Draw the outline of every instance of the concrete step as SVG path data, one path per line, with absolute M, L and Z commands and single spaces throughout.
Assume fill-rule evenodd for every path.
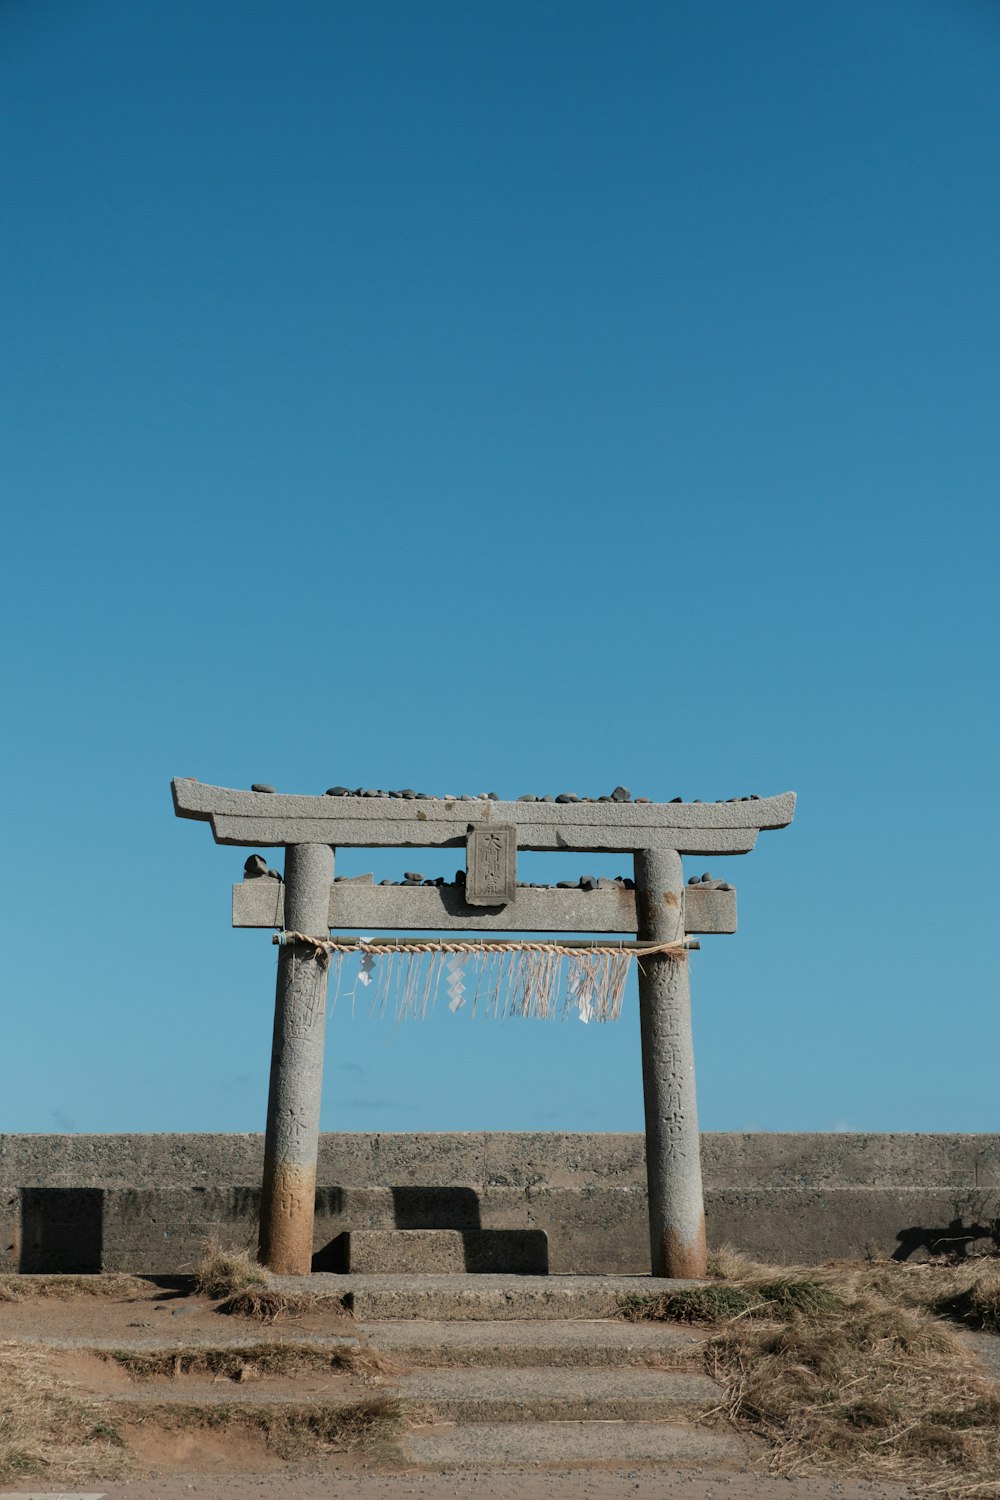
M 490 1423 L 571 1422 L 576 1421 L 645 1422 L 676 1421 L 715 1409 L 722 1396 L 714 1382 L 700 1374 L 649 1369 L 529 1367 L 516 1369 L 426 1369 L 366 1388 L 350 1378 L 316 1370 L 266 1379 L 251 1386 L 206 1375 L 159 1378 L 122 1388 L 93 1393 L 91 1399 L 117 1408 L 197 1413 L 210 1420 L 212 1411 L 236 1406 L 246 1413 L 276 1407 L 298 1410 L 344 1408 L 378 1397 L 399 1398 L 404 1411 L 416 1422 Z
M 432 1275 L 347 1275 L 316 1273 L 309 1276 L 278 1276 L 269 1279 L 276 1288 L 290 1292 L 335 1299 L 362 1321 L 397 1321 L 405 1319 L 455 1320 L 562 1319 L 609 1319 L 618 1314 L 622 1297 L 651 1294 L 701 1283 L 644 1276 L 545 1276 L 480 1274 Z
M 370 1348 L 399 1366 L 439 1367 L 608 1366 L 652 1366 L 674 1362 L 702 1342 L 702 1335 L 674 1324 L 635 1324 L 620 1320 L 595 1321 L 546 1319 L 539 1322 L 481 1321 L 436 1322 L 415 1319 L 394 1323 L 380 1322 L 358 1325 L 358 1337 L 309 1334 L 298 1336 L 266 1330 L 221 1335 L 193 1328 L 186 1337 L 166 1338 L 143 1334 L 113 1337 L 38 1337 L 22 1341 L 55 1350 L 83 1350 L 99 1354 L 169 1354 L 183 1350 L 237 1354 L 251 1359 L 258 1351 L 282 1350 L 324 1354 L 328 1356 Z
M 619 1465 L 660 1463 L 708 1465 L 746 1460 L 750 1447 L 732 1431 L 662 1423 L 583 1422 L 515 1422 L 495 1424 L 472 1423 L 460 1426 L 441 1425 L 408 1433 L 401 1442 L 404 1455 L 414 1463 L 430 1469 L 487 1469 L 609 1463 Z
M 533 1367 L 516 1369 L 426 1369 L 393 1381 L 390 1388 L 413 1412 L 455 1422 L 602 1421 L 660 1421 L 695 1415 L 715 1408 L 722 1398 L 715 1383 L 703 1375 L 670 1371 L 622 1368 L 600 1369 Z
M 673 1324 L 635 1324 L 620 1320 L 610 1321 L 565 1320 L 552 1318 L 536 1322 L 504 1321 L 435 1322 L 424 1320 L 367 1323 L 359 1326 L 358 1332 L 367 1344 L 399 1366 L 440 1367 L 609 1366 L 654 1366 L 675 1361 L 701 1342 L 700 1335 Z
M 345 1271 L 364 1274 L 429 1274 L 484 1273 L 545 1275 L 548 1270 L 548 1242 L 544 1231 L 524 1229 L 400 1229 L 394 1230 L 349 1230 L 342 1237 Z

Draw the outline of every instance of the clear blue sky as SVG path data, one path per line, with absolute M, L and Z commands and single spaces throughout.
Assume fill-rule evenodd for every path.
M 1000 364 L 1000 6 L 981 0 L 388 1 L 7 0 L 0 9 L 0 380 L 5 707 L 3 1130 L 259 1130 L 264 1120 L 275 964 L 268 934 L 229 930 L 229 891 L 246 851 L 214 847 L 206 827 L 173 819 L 169 777 L 317 792 L 336 782 L 440 791 L 607 792 L 619 781 L 654 799 L 799 791 L 797 821 L 742 859 L 691 862 L 738 886 L 740 934 L 706 940 L 692 964 L 702 1126 L 707 1129 L 997 1130 L 997 543 Z M 618 1026 L 475 1021 L 462 1014 L 399 1026 L 338 1008 L 329 1025 L 325 1129 L 637 1129 L 642 1118 L 635 997 Z M 338 868 L 398 876 L 413 855 L 343 855 Z M 577 857 L 545 864 L 551 878 L 627 868 Z M 432 875 L 455 867 L 453 854 L 420 857 Z

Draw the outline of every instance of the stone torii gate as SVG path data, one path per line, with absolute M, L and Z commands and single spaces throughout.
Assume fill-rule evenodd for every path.
M 284 881 L 255 877 L 233 886 L 233 926 L 277 928 L 300 936 L 280 946 L 261 1207 L 260 1259 L 278 1274 L 307 1274 L 311 1266 L 327 988 L 326 954 L 299 938 L 329 940 L 330 930 L 630 934 L 641 945 L 683 945 L 690 935 L 736 931 L 735 890 L 718 882 L 683 883 L 681 855 L 742 854 L 753 849 L 758 832 L 787 826 L 794 816 L 795 794 L 704 803 L 597 800 L 484 799 L 352 794 L 339 787 L 321 797 L 228 789 L 179 778 L 171 784 L 176 815 L 209 822 L 217 844 L 285 848 Z M 652 1274 L 693 1278 L 705 1273 L 706 1252 L 687 954 L 680 950 L 643 957 L 638 974 Z M 465 847 L 467 864 L 465 884 L 374 885 L 369 877 L 334 882 L 335 847 Z M 517 850 L 631 853 L 635 882 L 596 881 L 594 890 L 523 886 L 516 882 Z

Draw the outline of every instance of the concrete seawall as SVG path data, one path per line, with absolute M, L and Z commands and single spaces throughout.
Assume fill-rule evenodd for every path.
M 649 1270 L 643 1135 L 639 1134 L 502 1133 L 326 1134 L 320 1138 L 314 1266 L 339 1270 L 341 1237 L 348 1230 L 408 1228 L 544 1230 L 552 1272 L 641 1272 Z M 1000 1135 L 718 1133 L 702 1135 L 709 1245 L 729 1244 L 768 1261 L 815 1261 L 877 1253 L 912 1258 L 949 1245 L 987 1246 L 1000 1222 Z M 165 1274 L 191 1271 L 207 1237 L 250 1249 L 255 1243 L 263 1153 L 262 1134 L 155 1134 L 147 1135 L 0 1135 L 0 1264 L 9 1271 L 131 1270 Z

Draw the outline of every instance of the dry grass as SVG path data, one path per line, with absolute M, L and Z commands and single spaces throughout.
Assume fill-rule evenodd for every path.
M 351 1315 L 342 1298 L 334 1293 L 288 1292 L 272 1285 L 261 1287 L 250 1287 L 228 1298 L 217 1307 L 216 1311 L 225 1315 L 243 1317 L 269 1325 L 283 1318 L 292 1319 L 318 1313 L 334 1313 L 342 1317 Z
M 812 1278 L 772 1276 L 743 1284 L 719 1283 L 658 1294 L 655 1298 L 629 1294 L 619 1301 L 622 1316 L 634 1321 L 655 1319 L 694 1323 L 717 1323 L 740 1317 L 773 1320 L 786 1317 L 797 1311 L 812 1315 L 844 1308 L 843 1299 Z
M 964 1321 L 995 1316 L 996 1264 L 924 1268 L 889 1263 L 782 1269 L 762 1266 L 728 1251 L 714 1260 L 715 1283 L 649 1299 L 629 1299 L 624 1316 L 680 1319 L 711 1324 L 704 1346 L 706 1368 L 726 1392 L 719 1413 L 767 1442 L 767 1465 L 777 1475 L 832 1471 L 907 1483 L 928 1493 L 1000 1498 L 1000 1385 L 986 1374 L 966 1344 L 939 1320 L 944 1304 L 957 1305 Z
M 918 1309 L 980 1331 L 1000 1334 L 1000 1260 L 992 1256 L 956 1262 L 938 1261 L 910 1264 L 889 1261 L 872 1263 L 856 1270 L 859 1286 L 900 1305 Z
M 299 1317 L 316 1310 L 322 1299 L 340 1309 L 339 1299 L 331 1298 L 321 1299 L 311 1296 L 283 1292 L 275 1288 L 265 1286 L 248 1288 L 228 1298 L 219 1305 L 216 1311 L 225 1315 L 243 1317 L 267 1324 L 274 1323 L 283 1317 L 291 1318 Z
M 195 1292 L 213 1299 L 230 1298 L 251 1288 L 267 1286 L 267 1275 L 263 1268 L 246 1251 L 227 1248 L 212 1240 L 206 1245 L 195 1275 Z
M 18 1482 L 42 1476 L 48 1483 L 73 1483 L 95 1476 L 111 1480 L 127 1470 L 128 1458 L 117 1423 L 79 1399 L 68 1385 L 52 1373 L 48 1351 L 11 1343 L 0 1345 L 0 1482 Z
M 165 1349 L 123 1349 L 100 1351 L 101 1357 L 118 1365 L 138 1380 L 205 1374 L 241 1382 L 277 1375 L 291 1375 L 312 1370 L 339 1371 L 371 1383 L 396 1371 L 391 1362 L 373 1350 L 362 1346 L 329 1347 L 320 1343 L 259 1342 L 221 1348 L 199 1346 Z
M 18 1301 L 36 1297 L 68 1299 L 84 1296 L 122 1300 L 148 1295 L 150 1288 L 149 1282 L 138 1277 L 122 1273 L 103 1273 L 90 1275 L 41 1275 L 19 1274 L 0 1276 L 0 1302 Z
M 256 1406 L 249 1403 L 229 1406 L 172 1403 L 132 1409 L 129 1420 L 135 1424 L 151 1424 L 163 1430 L 192 1430 L 200 1428 L 225 1431 L 261 1442 L 283 1459 L 299 1459 L 325 1452 L 371 1452 L 388 1447 L 403 1426 L 403 1415 L 398 1399 L 380 1394 L 352 1404 Z

